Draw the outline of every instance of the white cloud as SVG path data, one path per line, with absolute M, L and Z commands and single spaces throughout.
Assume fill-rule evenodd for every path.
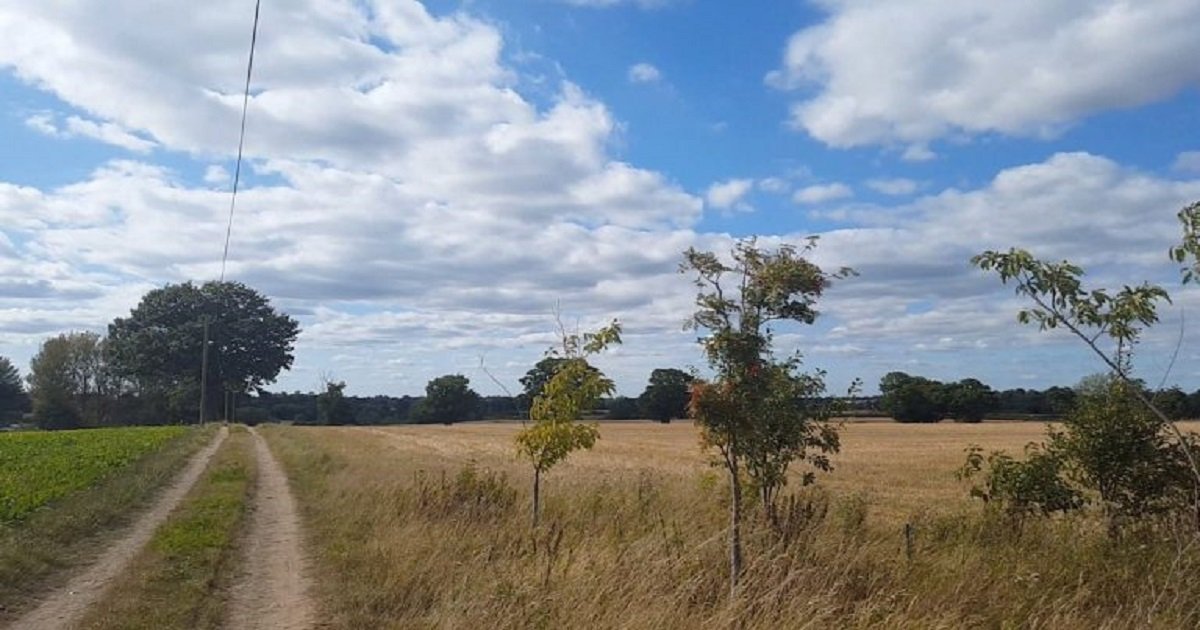
M 219 165 L 210 165 L 206 167 L 203 180 L 210 185 L 223 185 L 229 183 L 231 178 L 230 173 L 223 167 Z
M 754 183 L 753 179 L 731 179 L 713 184 L 707 189 L 705 196 L 708 205 L 721 210 L 735 208 L 746 210 L 751 209 L 742 201 L 752 188 Z
M 627 74 L 628 80 L 632 83 L 638 83 L 642 84 L 651 83 L 656 83 L 662 80 L 662 73 L 658 68 L 651 64 L 644 62 L 640 62 L 630 67 Z
M 895 196 L 905 196 L 910 195 L 917 191 L 919 186 L 917 182 L 913 180 L 905 178 L 879 178 L 877 179 L 870 179 L 866 183 L 869 188 L 883 194 Z
M 906 146 L 901 155 L 901 159 L 907 162 L 923 162 L 932 160 L 936 158 L 937 154 L 933 151 L 925 144 L 918 143 Z
M 463 13 L 434 18 L 416 1 L 363 5 L 307 0 L 272 15 L 272 27 L 261 32 L 246 146 L 250 167 L 274 183 L 243 188 L 231 244 L 229 275 L 259 288 L 312 325 L 318 304 L 375 328 L 374 312 L 415 312 L 429 325 L 441 318 L 458 323 L 461 334 L 430 352 L 421 349 L 426 330 L 386 347 L 390 358 L 411 352 L 437 364 L 436 350 L 453 346 L 473 365 L 476 351 L 498 342 L 530 344 L 521 355 L 532 363 L 545 348 L 507 326 L 467 333 L 464 313 L 533 317 L 551 331 L 553 303 L 589 321 L 624 315 L 631 328 L 678 329 L 678 308 L 687 308 L 687 287 L 674 272 L 680 251 L 709 240 L 689 229 L 702 215 L 703 203 L 663 175 L 613 158 L 610 152 L 617 126 L 607 108 L 575 85 L 563 83 L 548 106 L 538 106 L 514 90 L 514 73 L 500 62 L 503 43 L 498 30 Z M 172 10 L 147 13 L 140 2 L 125 0 L 100 5 L 0 4 L 0 67 L 104 123 L 75 126 L 75 134 L 115 126 L 194 157 L 209 186 L 229 176 L 212 162 L 230 157 L 236 142 L 244 59 L 244 5 L 225 0 L 189 16 Z M 0 221 L 22 261 L 5 275 L 31 279 L 12 293 L 45 293 L 42 311 L 6 313 L 0 296 L 0 345 L 87 322 L 98 326 L 131 307 L 147 286 L 217 275 L 228 192 L 183 184 L 175 172 L 152 164 L 122 161 L 100 165 L 88 179 L 47 191 L 0 183 Z M 314 377 L 326 337 L 317 329 L 304 337 L 294 379 Z M 95 297 L 84 310 L 80 298 L 58 298 L 72 278 L 87 277 Z M 59 133 L 61 114 L 30 118 L 29 126 Z M 388 387 L 367 370 L 349 374 L 377 392 Z
M 358 5 L 309 0 L 277 15 L 262 39 L 262 73 L 256 82 L 246 143 L 257 178 L 240 196 L 229 267 L 231 277 L 254 285 L 302 320 L 305 331 L 288 387 L 312 387 L 320 370 L 333 370 L 360 392 L 417 392 L 431 376 L 478 363 L 478 356 L 498 348 L 489 365 L 510 384 L 544 351 L 556 302 L 585 326 L 618 315 L 627 326 L 627 346 L 601 366 L 635 395 L 652 367 L 701 362 L 691 333 L 680 332 L 679 321 L 693 308 L 694 288 L 674 271 L 686 247 L 725 251 L 731 237 L 696 232 L 704 205 L 667 176 L 618 159 L 610 150 L 619 125 L 605 105 L 570 83 L 560 85 L 549 105 L 536 105 L 515 89 L 513 71 L 502 64 L 503 39 L 494 27 L 461 14 L 436 19 L 415 2 L 380 3 L 369 13 Z M 143 161 L 108 161 L 76 183 L 43 189 L 0 182 L 0 278 L 18 278 L 0 286 L 0 354 L 19 355 L 45 334 L 71 328 L 96 328 L 130 308 L 149 287 L 216 275 L 228 206 L 227 191 L 211 189 L 235 145 L 244 42 L 232 1 L 195 15 L 146 11 L 143 2 L 0 4 L 0 62 L 22 81 L 56 94 L 67 108 L 154 142 L 174 156 L 190 154 L 205 183 L 192 186 L 177 171 Z M 816 256 L 822 264 L 856 266 L 863 276 L 839 284 L 824 297 L 820 352 L 831 361 L 845 355 L 893 367 L 917 348 L 1012 346 L 1025 340 L 1013 333 L 1011 292 L 970 270 L 965 260 L 983 248 L 1023 245 L 1048 258 L 1067 257 L 1094 268 L 1099 281 L 1118 276 L 1133 282 L 1166 265 L 1162 254 L 1176 234 L 1174 209 L 1200 196 L 1200 181 L 1156 178 L 1089 154 L 1065 154 L 1003 171 L 978 190 L 946 190 L 895 206 L 848 205 L 843 229 L 824 233 Z M 717 183 L 703 195 L 710 206 L 738 207 L 755 187 L 769 192 L 777 184 L 737 178 Z M 849 185 L 833 183 L 803 188 L 797 195 L 817 202 L 851 196 Z M 33 128 L 69 129 L 62 113 L 29 120 Z M 806 234 L 764 235 L 765 247 Z M 486 390 L 485 376 L 470 376 Z
M 1193 174 L 1200 174 L 1200 151 L 1186 151 L 1178 154 L 1172 165 L 1172 169 L 1178 172 Z
M 109 122 L 100 123 L 75 116 L 67 116 L 64 127 L 59 125 L 52 114 L 43 112 L 28 117 L 25 121 L 26 125 L 33 129 L 51 137 L 66 138 L 85 137 L 128 150 L 137 153 L 146 153 L 156 147 L 156 143 L 134 135 L 120 126 Z
M 759 180 L 758 185 L 759 189 L 774 194 L 783 194 L 788 192 L 791 188 L 791 184 L 785 179 L 778 177 L 768 177 L 763 179 Z
M 835 183 L 810 185 L 796 191 L 792 197 L 794 202 L 802 204 L 816 204 L 848 198 L 853 196 L 853 190 L 844 183 L 834 182 Z
M 1022 135 L 1046 135 L 1093 113 L 1157 101 L 1200 81 L 1200 7 L 1194 0 L 997 2 L 984 3 L 949 0 L 900 0 L 886 3 L 842 0 L 820 3 L 830 14 L 823 23 L 799 31 L 789 41 L 782 69 L 768 75 L 769 83 L 787 89 L 816 85 L 816 95 L 794 104 L 792 123 L 835 148 L 877 144 L 919 144 L 950 135 L 994 132 Z

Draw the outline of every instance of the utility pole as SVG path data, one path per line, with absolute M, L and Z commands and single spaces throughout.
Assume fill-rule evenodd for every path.
M 206 403 L 208 368 L 209 342 L 209 319 L 205 316 L 203 330 L 202 365 L 202 371 L 200 381 L 199 424 L 203 426 L 206 422 Z

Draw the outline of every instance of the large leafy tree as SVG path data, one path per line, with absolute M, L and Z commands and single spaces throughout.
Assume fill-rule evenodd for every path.
M 477 419 L 480 411 L 481 399 L 478 393 L 471 389 L 469 379 L 461 374 L 448 374 L 431 379 L 426 386 L 426 396 L 415 410 L 415 415 L 418 422 L 427 423 L 443 423 L 448 424 L 458 421 Z
M 533 400 L 530 410 L 531 422 L 516 437 L 517 450 L 520 457 L 529 461 L 533 469 L 532 513 L 533 523 L 537 527 L 540 511 L 540 487 L 542 475 L 576 450 L 591 448 L 600 435 L 596 423 L 581 423 L 583 413 L 597 406 L 602 398 L 615 392 L 615 384 L 587 362 L 587 357 L 603 352 L 609 347 L 621 343 L 621 326 L 616 320 L 609 325 L 594 332 L 581 333 L 567 333 L 560 325 L 561 345 L 547 353 L 553 358 L 560 359 L 554 372 Z
M 695 379 L 692 375 L 685 371 L 673 368 L 653 369 L 646 388 L 639 398 L 639 406 L 644 416 L 662 422 L 668 422 L 672 419 L 686 417 L 691 385 Z
M 816 301 L 834 280 L 854 273 L 848 268 L 829 274 L 807 258 L 817 242 L 811 238 L 803 248 L 785 244 L 773 251 L 759 248 L 753 239 L 739 242 L 730 253 L 729 263 L 714 253 L 688 249 L 680 270 L 693 276 L 697 288 L 696 309 L 689 326 L 707 333 L 700 341 L 716 377 L 710 382 L 696 382 L 688 410 L 700 428 L 703 443 L 717 451 L 730 481 L 730 587 L 735 590 L 742 568 L 741 534 L 743 477 L 744 473 L 765 497 L 764 509 L 770 517 L 776 492 L 786 480 L 788 468 L 793 461 L 807 459 L 819 469 L 829 469 L 826 454 L 839 449 L 837 429 L 827 424 L 829 409 L 816 400 L 825 389 L 821 373 L 801 374 L 798 355 L 780 361 L 773 353 L 773 324 L 785 321 L 809 325 L 817 318 Z
M 109 325 L 109 345 L 114 366 L 121 375 L 136 382 L 143 389 L 174 391 L 196 387 L 200 381 L 203 343 L 207 333 L 209 343 L 208 372 L 209 393 L 206 408 L 210 410 L 226 391 L 243 392 L 272 383 L 281 371 L 291 367 L 295 340 L 299 332 L 298 323 L 288 315 L 277 312 L 263 295 L 246 285 L 235 282 L 209 282 L 199 285 L 188 282 L 163 287 L 148 292 L 126 318 L 118 318 Z

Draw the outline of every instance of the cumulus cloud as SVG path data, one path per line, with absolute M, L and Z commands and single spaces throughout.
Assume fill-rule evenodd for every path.
M 703 205 L 737 207 L 755 188 L 787 192 L 789 187 L 745 178 L 716 182 L 700 200 L 664 174 L 618 159 L 610 150 L 618 127 L 606 105 L 568 81 L 538 105 L 518 92 L 497 29 L 464 13 L 434 18 L 416 1 L 363 5 L 307 0 L 279 13 L 262 37 L 262 73 L 255 82 L 247 145 L 256 177 L 239 198 L 229 271 L 301 318 L 305 330 L 288 387 L 312 388 L 321 369 L 333 369 L 362 392 L 417 392 L 432 375 L 478 365 L 481 354 L 504 381 L 513 382 L 548 346 L 555 304 L 585 327 L 619 315 L 627 326 L 627 347 L 601 363 L 627 393 L 638 393 L 650 368 L 699 362 L 693 333 L 681 331 L 680 321 L 694 306 L 694 289 L 674 271 L 685 248 L 727 251 L 732 237 L 700 231 Z M 120 0 L 100 5 L 51 3 L 0 4 L 0 63 L 22 81 L 57 95 L 66 111 L 83 111 L 97 126 L 109 123 L 177 155 L 191 155 L 200 184 L 147 157 L 105 162 L 77 182 L 44 189 L 0 181 L 0 278 L 16 279 L 0 287 L 0 343 L 5 353 L 29 352 L 39 337 L 70 328 L 97 328 L 131 308 L 149 287 L 216 276 L 228 206 L 227 191 L 213 189 L 235 145 L 245 40 L 240 4 L 219 2 L 201 16 L 147 10 L 142 2 Z M 822 265 L 856 267 L 863 276 L 836 285 L 822 302 L 819 355 L 856 358 L 885 370 L 921 346 L 925 354 L 1014 343 L 1010 292 L 972 272 L 964 261 L 983 248 L 1023 245 L 1048 258 L 1067 257 L 1093 268 L 1097 279 L 1139 280 L 1164 265 L 1163 253 L 1176 233 L 1173 211 L 1200 196 L 1200 179 L 1153 177 L 1082 152 L 1006 169 L 978 189 L 947 189 L 892 206 L 848 205 L 842 228 L 824 233 L 816 255 Z M 851 196 L 848 184 L 827 183 L 800 189 L 798 201 L 815 204 Z M 66 114 L 53 112 L 28 124 L 69 130 Z M 798 241 L 807 234 L 764 235 L 761 245 Z
M 782 68 L 768 75 L 768 82 L 783 89 L 815 88 L 815 93 L 793 105 L 791 123 L 831 146 L 847 147 L 877 144 L 921 145 L 952 134 L 1002 133 L 1029 136 L 1050 134 L 1092 113 L 1154 102 L 1200 81 L 1200 37 L 1200 4 L 1190 0 L 1159 0 L 1131 3 L 1123 0 L 977 3 L 948 0 L 904 0 L 884 3 L 847 0 L 820 4 L 830 13 L 824 22 L 795 32 L 787 46 Z
M 748 210 L 749 208 L 744 201 L 745 196 L 750 192 L 754 184 L 753 179 L 738 179 L 737 178 L 711 184 L 705 195 L 706 202 L 712 207 L 724 210 L 734 208 Z
M 853 196 L 853 190 L 844 183 L 836 182 L 827 184 L 817 184 L 804 187 L 796 191 L 792 198 L 794 202 L 801 204 L 816 204 L 848 198 Z
M 640 62 L 630 67 L 627 74 L 628 80 L 632 83 L 642 84 L 651 83 L 656 83 L 662 80 L 662 73 L 658 68 L 651 64 L 644 62 Z
M 551 330 L 550 308 L 559 301 L 570 314 L 600 320 L 636 307 L 641 325 L 678 327 L 677 298 L 675 268 L 680 251 L 707 239 L 692 232 L 704 204 L 663 175 L 611 157 L 609 150 L 617 126 L 606 106 L 569 82 L 561 84 L 549 105 L 536 105 L 516 91 L 514 73 L 501 62 L 502 39 L 495 27 L 461 13 L 434 18 L 416 1 L 356 5 L 309 0 L 275 13 L 260 37 L 246 148 L 253 169 L 276 183 L 243 188 L 233 235 L 229 275 L 261 289 L 312 324 L 316 305 L 356 312 L 417 312 L 428 322 L 443 313 L 535 314 Z M 56 133 L 87 133 L 110 125 L 196 159 L 207 184 L 221 184 L 229 175 L 212 158 L 227 159 L 235 146 L 245 48 L 243 5 L 228 1 L 209 6 L 199 18 L 165 10 L 146 13 L 144 5 L 130 0 L 99 5 L 0 5 L 0 65 L 12 68 L 17 77 L 96 117 L 96 127 L 70 123 L 54 112 L 29 120 L 29 126 Z M 226 191 L 191 187 L 170 169 L 144 162 L 116 161 L 101 165 L 85 180 L 47 191 L 0 183 L 0 215 L 20 257 L 13 272 L 34 282 L 19 292 L 47 294 L 47 312 L 0 314 L 0 340 L 19 331 L 48 333 L 85 319 L 98 326 L 132 306 L 146 286 L 216 276 L 228 201 Z M 46 314 L 72 304 L 49 295 L 82 269 L 100 270 L 89 281 L 102 295 L 67 319 Z M 302 342 L 302 353 L 330 341 L 319 326 Z M 482 336 L 463 335 L 454 344 L 470 359 Z M 423 342 L 416 333 L 403 346 L 409 351 Z M 384 320 L 364 318 L 360 325 L 374 329 Z M 533 360 L 545 347 L 540 340 L 528 352 Z

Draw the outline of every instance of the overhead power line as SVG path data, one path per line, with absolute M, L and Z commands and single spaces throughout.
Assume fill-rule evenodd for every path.
M 237 196 L 239 188 L 245 136 L 248 105 L 259 21 L 260 14 L 261 0 L 256 0 L 249 55 L 247 65 L 238 144 L 227 225 L 222 256 L 220 280 L 224 281 L 228 256 Z
M 256 0 L 253 20 L 249 54 L 247 64 L 236 159 L 231 191 L 228 216 L 221 261 L 220 282 L 224 282 L 226 272 L 236 206 L 237 194 L 239 189 L 245 137 L 248 106 L 261 7 L 261 0 Z M 207 315 L 204 319 L 201 365 L 199 419 L 202 425 L 206 419 L 206 412 L 208 377 L 208 362 L 210 339 L 210 322 Z

